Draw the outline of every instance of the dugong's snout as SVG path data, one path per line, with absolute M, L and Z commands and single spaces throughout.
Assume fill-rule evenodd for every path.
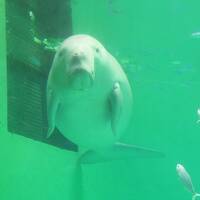
M 92 58 L 92 57 L 87 56 L 87 57 L 83 54 L 74 53 L 69 64 L 68 73 L 70 83 L 74 89 L 81 90 L 87 89 L 91 87 L 93 84 L 95 76 L 94 67 L 94 62 Z

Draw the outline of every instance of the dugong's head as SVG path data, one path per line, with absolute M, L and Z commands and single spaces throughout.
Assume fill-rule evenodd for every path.
M 61 76 L 67 77 L 66 78 L 67 82 L 73 89 L 78 90 L 82 90 L 90 88 L 93 84 L 95 77 L 95 59 L 98 59 L 100 53 L 100 49 L 104 49 L 102 45 L 99 42 L 92 38 L 88 36 L 84 35 L 75 35 L 77 36 L 72 36 L 65 40 L 60 47 L 55 57 L 54 63 L 59 65 L 60 70 L 62 74 Z

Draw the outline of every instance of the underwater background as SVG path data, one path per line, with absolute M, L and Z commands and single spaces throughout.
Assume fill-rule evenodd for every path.
M 66 199 L 75 200 L 111 200 L 142 200 L 146 199 L 159 200 L 191 199 L 191 195 L 183 186 L 176 173 L 176 163 L 182 163 L 190 173 L 195 189 L 200 192 L 200 159 L 199 155 L 200 141 L 200 126 L 197 122 L 198 118 L 197 112 L 200 102 L 200 14 L 199 10 L 200 4 L 199 0 L 171 0 L 167 1 L 129 0 L 103 0 L 99 1 L 91 0 L 61 0 L 57 1 L 49 0 L 39 1 L 35 0 L 0 0 L 0 7 L 0 117 L 0 200 L 62 200 Z M 70 35 L 81 33 L 88 34 L 98 39 L 121 64 L 129 79 L 133 90 L 133 116 L 128 130 L 123 136 L 121 141 L 142 146 L 157 149 L 165 154 L 165 158 L 157 158 L 140 155 L 133 159 L 107 162 L 90 165 L 83 165 L 82 170 L 83 175 L 79 177 L 76 169 L 77 147 L 66 140 L 58 133 L 52 138 L 46 140 L 46 113 L 44 101 L 47 75 L 54 55 L 54 47 Z

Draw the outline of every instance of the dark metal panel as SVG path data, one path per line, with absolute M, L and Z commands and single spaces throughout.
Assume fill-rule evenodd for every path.
M 56 130 L 50 139 L 46 139 L 47 126 L 46 107 L 46 84 L 48 72 L 51 65 L 54 54 L 55 53 L 44 49 L 46 48 L 34 41 L 34 36 L 39 38 L 56 39 L 62 40 L 72 34 L 71 15 L 70 1 L 64 0 L 59 0 L 55 1 L 51 0 L 45 0 L 41 1 L 37 0 L 33 1 L 17 0 L 6 0 L 6 7 L 7 33 L 7 67 L 8 75 L 7 79 L 8 91 L 8 130 L 13 133 L 22 135 L 29 138 L 57 146 L 58 147 L 76 151 L 77 149 L 76 145 L 66 139 Z M 29 15 L 30 11 L 34 14 L 35 19 L 34 24 Z

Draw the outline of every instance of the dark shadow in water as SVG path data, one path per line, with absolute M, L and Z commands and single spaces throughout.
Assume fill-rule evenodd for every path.
M 73 184 L 74 192 L 74 198 L 72 199 L 79 200 L 83 200 L 84 198 L 83 183 L 83 169 L 81 163 L 77 162 L 77 164 L 75 168 L 75 176 Z

